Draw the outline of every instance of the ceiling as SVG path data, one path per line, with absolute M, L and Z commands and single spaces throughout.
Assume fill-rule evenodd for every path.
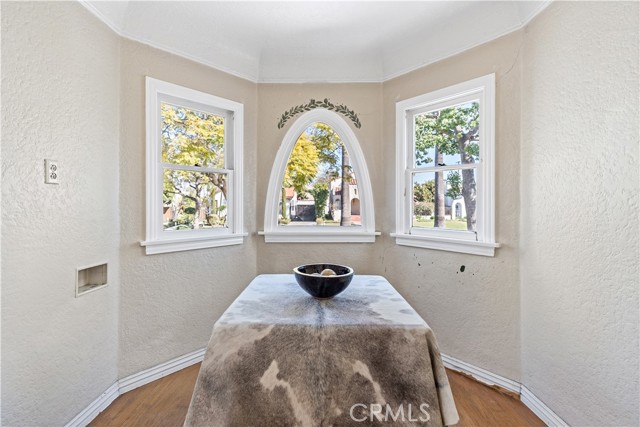
M 549 0 L 539 1 L 415 1 L 411 2 L 389 1 L 313 1 L 283 2 L 261 1 L 257 2 L 185 1 L 81 1 L 82 4 L 120 35 L 193 60 L 256 82 L 380 82 L 453 55 L 519 29 L 549 4 Z

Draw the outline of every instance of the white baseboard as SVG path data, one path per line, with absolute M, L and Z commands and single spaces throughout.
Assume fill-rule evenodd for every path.
M 567 423 L 563 420 L 554 412 L 531 392 L 526 386 L 522 385 L 520 398 L 523 403 L 543 421 L 544 421 L 547 426 L 569 427 Z
M 75 417 L 70 422 L 66 424 L 66 427 L 82 427 L 86 426 L 101 412 L 105 409 L 121 394 L 119 392 L 118 381 L 112 385 L 101 395 Z
M 501 376 L 444 354 L 441 355 L 444 365 L 448 368 L 471 376 L 479 382 L 492 386 L 498 386 L 520 395 L 520 400 L 549 427 L 569 427 L 569 425 L 564 421 L 553 411 L 539 399 L 525 386 L 518 382 Z
M 118 381 L 120 394 L 122 394 L 151 382 L 202 361 L 204 357 L 205 349 L 200 349 L 171 360 L 140 372 L 126 377 Z
M 85 427 L 101 412 L 105 409 L 119 396 L 127 392 L 202 361 L 204 357 L 205 349 L 201 349 L 176 358 L 140 372 L 126 377 L 118 381 L 111 386 L 100 396 L 69 422 L 65 427 Z M 478 381 L 491 386 L 495 385 L 520 395 L 520 400 L 548 426 L 559 427 L 570 427 L 562 419 L 540 400 L 525 386 L 517 382 L 442 353 L 443 364 L 448 368 L 471 376 Z
M 464 373 L 471 376 L 478 381 L 491 386 L 495 385 L 520 395 L 521 387 L 520 383 L 475 366 L 444 354 L 441 354 L 443 362 L 446 367 L 456 371 Z
M 119 380 L 111 386 L 100 396 L 69 422 L 65 427 L 86 427 L 99 413 L 103 411 L 119 396 L 127 392 L 202 361 L 204 357 L 205 349 L 201 349 L 176 358 Z

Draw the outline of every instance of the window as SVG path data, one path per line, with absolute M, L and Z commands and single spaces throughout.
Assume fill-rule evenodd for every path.
M 396 231 L 393 235 L 397 244 L 489 256 L 493 256 L 496 247 L 494 229 L 494 134 L 495 78 L 493 74 L 397 103 L 396 110 L 397 150 L 396 181 L 397 186 Z
M 337 114 L 326 109 L 315 109 L 304 114 L 293 124 L 285 136 L 276 158 L 269 183 L 266 207 L 264 236 L 266 242 L 373 242 L 377 234 L 374 229 L 373 200 L 366 163 L 354 133 L 345 121 Z
M 243 105 L 238 103 L 201 92 L 147 77 L 146 82 L 146 108 L 147 162 L 146 209 L 147 213 L 146 240 L 140 244 L 146 247 L 146 254 L 152 254 L 239 244 L 243 243 L 242 220 L 242 139 Z

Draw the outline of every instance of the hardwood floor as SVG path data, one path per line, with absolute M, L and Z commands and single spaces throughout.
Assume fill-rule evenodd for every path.
M 200 366 L 197 364 L 122 395 L 118 398 L 89 425 L 92 427 L 144 427 L 179 427 L 183 424 Z M 540 427 L 545 425 L 526 406 L 512 396 L 505 394 L 456 372 L 447 370 L 460 418 L 459 427 Z

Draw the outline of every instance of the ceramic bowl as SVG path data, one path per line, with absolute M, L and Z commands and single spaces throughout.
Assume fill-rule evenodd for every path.
M 315 298 L 322 299 L 332 298 L 345 290 L 349 285 L 353 277 L 354 272 L 351 267 L 341 265 L 325 263 L 319 263 L 317 264 L 308 264 L 299 266 L 293 269 L 296 280 L 300 287 L 309 294 Z M 327 269 L 333 270 L 337 275 L 325 276 L 319 275 L 322 271 Z

